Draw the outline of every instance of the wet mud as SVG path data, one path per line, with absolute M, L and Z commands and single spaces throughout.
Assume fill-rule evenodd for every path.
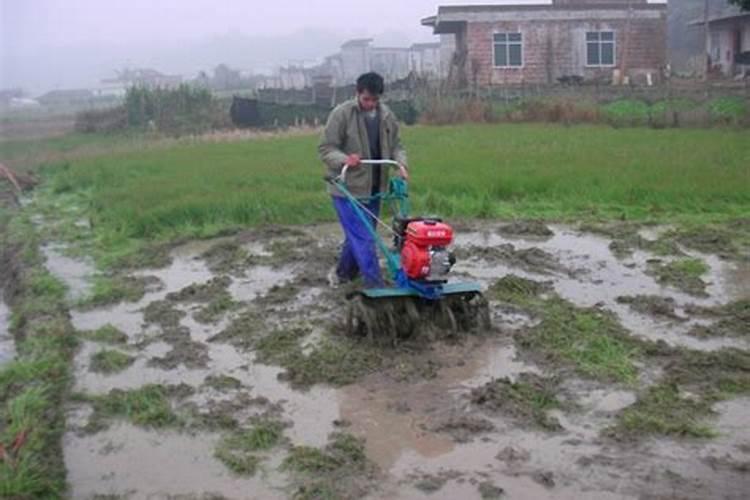
M 345 290 L 328 288 L 325 275 L 335 260 L 340 231 L 334 224 L 299 229 L 275 227 L 209 241 L 191 242 L 170 249 L 166 267 L 129 270 L 132 278 L 153 276 L 163 284 L 133 301 L 70 311 L 82 342 L 75 359 L 74 399 L 68 404 L 68 430 L 63 444 L 73 498 L 118 495 L 127 498 L 221 497 L 226 498 L 617 498 L 743 498 L 750 489 L 750 449 L 747 314 L 747 266 L 720 239 L 716 247 L 673 239 L 675 246 L 643 242 L 664 240 L 670 228 L 652 232 L 633 226 L 619 233 L 593 233 L 568 226 L 502 223 L 466 226 L 457 236 L 455 279 L 478 281 L 490 303 L 492 327 L 484 332 L 381 345 L 345 336 Z M 551 310 L 592 335 L 592 363 L 613 338 L 625 346 L 624 371 L 599 377 L 584 369 L 589 358 L 565 358 L 549 315 Z M 690 294 L 652 275 L 653 260 L 687 259 L 704 261 L 704 294 Z M 711 433 L 670 432 L 657 428 L 619 426 L 661 415 L 653 403 L 669 396 L 675 409 L 697 416 L 686 429 L 708 429 Z M 115 371 L 92 372 L 92 357 L 104 349 L 120 351 L 133 359 Z M 87 262 L 67 277 L 70 290 L 95 273 Z M 627 253 L 613 252 L 613 240 L 626 241 Z

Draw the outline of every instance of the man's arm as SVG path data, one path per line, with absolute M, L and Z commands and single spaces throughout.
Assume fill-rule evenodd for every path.
M 343 152 L 342 148 L 345 141 L 346 125 L 343 114 L 338 110 L 334 110 L 329 117 L 322 135 L 318 149 L 320 159 L 327 165 L 329 173 L 337 176 L 341 171 L 342 166 L 347 162 L 348 156 Z

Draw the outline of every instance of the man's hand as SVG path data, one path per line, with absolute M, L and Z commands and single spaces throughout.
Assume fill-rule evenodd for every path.
M 346 160 L 346 166 L 350 167 L 350 168 L 359 166 L 361 162 L 361 157 L 357 154 L 349 154 Z
M 404 180 L 408 181 L 409 179 L 408 168 L 405 166 L 407 165 L 399 164 L 399 176 L 403 178 Z

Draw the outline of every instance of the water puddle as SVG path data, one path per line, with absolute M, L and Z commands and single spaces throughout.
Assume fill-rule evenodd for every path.
M 505 238 L 490 229 L 484 232 L 468 232 L 457 235 L 456 246 L 491 248 L 511 244 L 518 250 L 539 249 L 553 256 L 566 272 L 551 273 L 544 267 L 535 272 L 499 261 L 488 261 L 475 257 L 457 263 L 456 271 L 479 281 L 487 288 L 494 280 L 510 274 L 539 281 L 552 281 L 555 289 L 562 297 L 581 307 L 603 306 L 617 314 L 624 326 L 634 334 L 653 340 L 663 340 L 671 345 L 703 350 L 716 350 L 728 347 L 748 348 L 748 340 L 728 338 L 697 339 L 685 334 L 702 319 L 691 319 L 680 323 L 669 320 L 662 320 L 634 312 L 625 304 L 618 303 L 616 299 L 621 296 L 654 295 L 673 298 L 678 308 L 691 304 L 714 306 L 747 297 L 749 292 L 748 276 L 750 265 L 729 263 L 714 256 L 691 252 L 690 256 L 701 258 L 711 269 L 703 278 L 707 283 L 708 298 L 693 297 L 673 288 L 661 285 L 645 273 L 651 254 L 636 250 L 630 258 L 621 260 L 615 257 L 609 247 L 610 239 L 577 231 L 566 226 L 554 225 L 554 236 L 543 241 L 518 238 Z
M 148 431 L 125 424 L 120 424 L 97 434 L 83 437 L 67 435 L 64 441 L 68 481 L 72 488 L 71 494 L 72 498 L 91 498 L 97 495 L 122 495 L 129 498 L 171 498 L 178 495 L 188 495 L 192 498 L 212 497 L 247 498 L 249 493 L 253 498 L 283 499 L 287 497 L 282 490 L 285 481 L 275 472 L 282 457 L 274 457 L 264 464 L 264 470 L 253 478 L 246 479 L 234 475 L 214 457 L 214 448 L 220 437 L 214 433 L 205 433 L 194 435 L 172 432 L 160 432 Z
M 41 248 L 42 252 L 45 256 L 46 260 L 46 266 L 49 272 L 65 284 L 68 290 L 68 298 L 73 303 L 87 296 L 90 292 L 92 287 L 91 278 L 94 273 L 94 268 L 93 264 L 89 259 L 73 258 L 64 254 L 65 249 L 65 245 L 49 244 Z
M 238 312 L 228 312 L 218 323 L 200 324 L 191 314 L 204 304 L 175 304 L 186 313 L 178 323 L 207 355 L 201 368 L 188 368 L 181 362 L 169 370 L 150 362 L 169 355 L 174 346 L 161 337 L 159 327 L 144 325 L 143 308 L 192 284 L 206 283 L 214 276 L 199 255 L 227 238 L 189 243 L 174 249 L 169 267 L 137 271 L 134 276 L 155 276 L 165 284 L 162 290 L 149 292 L 141 301 L 88 311 L 72 311 L 75 328 L 90 331 L 110 323 L 128 334 L 128 344 L 115 348 L 135 357 L 134 363 L 120 373 L 106 375 L 90 372 L 90 357 L 104 347 L 85 340 L 75 358 L 75 391 L 101 395 L 113 389 L 135 389 L 147 384 L 189 384 L 196 392 L 184 401 L 202 410 L 239 401 L 243 397 L 264 398 L 289 426 L 283 432 L 293 445 L 324 446 L 331 432 L 341 430 L 366 439 L 366 453 L 384 472 L 381 488 L 368 496 L 374 498 L 479 498 L 478 484 L 488 481 L 504 489 L 506 498 L 619 499 L 640 498 L 644 492 L 688 497 L 736 496 L 750 487 L 730 461 L 748 458 L 736 445 L 750 442 L 746 419 L 748 400 L 737 400 L 717 405 L 716 425 L 723 436 L 708 443 L 649 440 L 627 449 L 600 440 L 601 430 L 612 424 L 615 413 L 636 401 L 634 391 L 573 379 L 561 381 L 562 398 L 574 402 L 576 410 L 553 412 L 565 430 L 555 433 L 538 432 L 498 415 L 482 415 L 496 430 L 476 433 L 463 440 L 438 428 L 447 419 L 478 415 L 468 396 L 471 390 L 499 377 L 516 380 L 521 373 L 540 373 L 539 367 L 519 359 L 511 337 L 514 331 L 529 325 L 530 318 L 495 306 L 493 313 L 499 334 L 493 338 L 475 338 L 453 345 L 438 343 L 428 353 L 437 366 L 434 377 L 400 381 L 378 372 L 342 389 L 318 385 L 301 392 L 282 380 L 282 368 L 257 363 L 254 354 L 225 343 L 207 341 L 225 328 Z M 557 267 L 520 269 L 501 260 L 488 260 L 470 255 L 459 261 L 455 271 L 486 286 L 509 272 L 535 280 L 550 280 L 559 294 L 581 307 L 600 305 L 616 313 L 632 334 L 698 349 L 718 349 L 731 345 L 748 348 L 743 339 L 694 339 L 684 333 L 703 318 L 680 322 L 641 315 L 615 299 L 620 296 L 657 295 L 674 298 L 680 316 L 688 304 L 715 305 L 748 296 L 748 265 L 723 262 L 711 256 L 701 256 L 711 269 L 706 278 L 710 298 L 699 299 L 660 285 L 644 272 L 651 255 L 636 251 L 630 259 L 616 260 L 606 238 L 580 233 L 565 226 L 553 226 L 554 235 L 547 239 L 505 238 L 492 229 L 486 232 L 459 232 L 457 246 L 494 247 L 511 243 L 517 251 L 539 249 L 555 259 Z M 147 431 L 121 422 L 96 435 L 80 436 L 74 432 L 76 419 L 85 419 L 88 405 L 71 407 L 70 430 L 65 437 L 65 455 L 74 498 L 86 498 L 98 494 L 130 494 L 135 498 L 159 498 L 177 495 L 222 495 L 228 498 L 286 498 L 288 481 L 278 470 L 285 451 L 280 447 L 254 479 L 234 477 L 213 455 L 219 435 L 208 431 L 194 434 Z M 233 277 L 227 289 L 234 300 L 260 309 L 268 328 L 305 324 L 312 328 L 301 344 L 307 354 L 325 337 L 326 328 L 343 313 L 339 303 L 318 281 L 298 279 L 308 270 L 298 262 L 280 266 L 250 265 L 240 277 Z M 340 235 L 336 224 L 303 229 L 321 245 L 333 245 Z M 426 474 L 447 478 L 439 490 L 429 494 L 415 487 L 415 477 Z M 239 385 L 227 390 L 207 386 L 206 379 L 221 376 L 235 378 Z M 270 256 L 265 243 L 252 239 L 242 245 L 256 255 Z M 261 410 L 237 407 L 232 416 L 242 423 Z M 290 286 L 292 297 L 274 297 L 278 287 Z M 644 235 L 656 238 L 661 228 Z M 0 328 L 4 311 L 0 304 Z
M 294 274 L 294 270 L 287 268 L 278 269 L 268 266 L 255 266 L 248 269 L 245 276 L 236 280 L 230 285 L 229 290 L 234 299 L 240 301 L 251 301 L 265 294 L 273 287 L 277 285 L 283 285 L 289 282 Z
M 16 355 L 15 342 L 10 330 L 10 310 L 4 301 L 1 292 L 0 295 L 0 368 L 14 359 Z

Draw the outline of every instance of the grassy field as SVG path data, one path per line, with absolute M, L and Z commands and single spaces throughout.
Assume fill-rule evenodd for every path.
M 495 125 L 464 125 L 444 127 L 411 127 L 403 131 L 413 173 L 411 187 L 414 211 L 451 217 L 538 217 L 548 219 L 574 219 L 587 218 L 701 222 L 749 216 L 750 212 L 750 138 L 745 130 L 656 130 L 639 128 L 619 129 L 595 126 Z M 177 143 L 163 147 L 139 147 L 137 142 L 104 137 L 87 146 L 78 135 L 44 145 L 53 155 L 68 152 L 71 159 L 49 163 L 46 191 L 89 217 L 101 247 L 121 248 L 125 241 L 211 235 L 233 227 L 272 223 L 300 224 L 331 220 L 334 216 L 322 182 L 323 168 L 316 155 L 316 134 L 246 141 Z M 10 150 L 16 158 L 23 155 L 24 145 L 15 143 Z M 77 147 L 87 147 L 95 153 L 76 155 Z M 98 154 L 113 145 L 114 153 Z

